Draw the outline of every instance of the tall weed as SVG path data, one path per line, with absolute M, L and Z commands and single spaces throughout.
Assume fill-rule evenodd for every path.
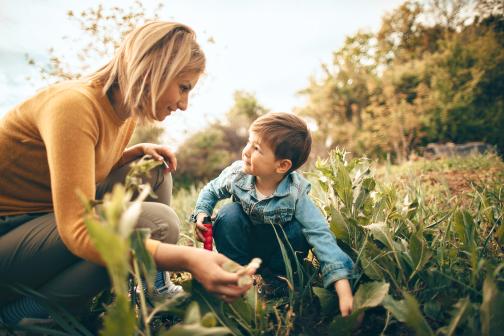
M 390 294 L 383 303 L 384 308 L 395 318 L 395 323 L 404 323 L 418 334 L 430 335 L 436 332 L 449 334 L 458 328 L 470 327 L 476 332 L 485 334 L 494 323 L 498 323 L 496 306 L 492 304 L 483 305 L 485 294 L 499 297 L 502 293 L 498 286 L 494 286 L 492 291 L 486 289 L 484 283 L 502 283 L 502 219 L 503 209 L 501 179 L 496 188 L 473 187 L 473 193 L 468 195 L 472 200 L 470 207 L 457 207 L 440 209 L 419 185 L 406 184 L 402 186 L 382 184 L 377 181 L 366 158 L 347 159 L 349 154 L 339 148 L 331 152 L 328 159 L 318 161 L 310 177 L 319 184 L 317 201 L 328 217 L 331 229 L 344 247 L 352 254 L 359 268 L 357 281 L 353 285 L 357 287 L 370 281 L 383 281 L 390 284 Z M 469 166 L 473 169 L 478 161 L 471 160 Z M 481 305 L 483 310 L 473 309 Z M 446 314 L 453 309 L 454 314 Z

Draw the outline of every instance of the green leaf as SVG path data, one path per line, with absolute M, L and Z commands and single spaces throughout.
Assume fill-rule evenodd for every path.
M 409 242 L 409 255 L 411 258 L 413 271 L 412 272 L 409 279 L 411 280 L 415 274 L 422 270 L 426 263 L 429 261 L 433 254 L 432 252 L 428 250 L 426 242 L 423 236 L 421 231 L 417 231 L 415 234 L 411 235 Z
M 492 277 L 488 277 L 484 280 L 483 289 L 483 301 L 480 307 L 482 331 L 482 335 L 499 335 L 504 329 L 504 293 L 499 291 Z
M 185 324 L 189 324 L 200 323 L 201 319 L 201 316 L 199 307 L 197 303 L 196 302 L 192 302 L 189 306 L 186 311 L 186 316 L 185 314 L 184 322 Z
M 337 297 L 334 292 L 335 291 L 330 291 L 324 288 L 318 287 L 313 287 L 312 289 L 315 295 L 319 300 L 321 307 L 321 313 L 325 316 L 329 316 L 334 315 L 334 313 L 338 308 L 338 301 Z
M 504 245 L 504 225 L 500 225 L 496 232 L 497 241 L 502 245 Z
M 352 334 L 357 325 L 359 316 L 361 313 L 361 311 L 355 311 L 347 317 L 338 316 L 329 324 L 329 328 L 330 335 L 335 336 L 348 336 Z
M 330 323 L 329 328 L 331 335 L 339 336 L 340 335 L 351 335 L 355 328 L 356 328 L 359 317 L 365 310 L 375 307 L 381 304 L 388 292 L 390 287 L 388 283 L 380 282 L 373 282 L 361 285 L 357 291 L 354 298 L 354 308 L 352 313 L 347 317 L 338 316 Z
M 372 177 L 367 177 L 362 180 L 362 182 L 358 181 L 354 181 L 354 185 L 358 183 L 359 187 L 355 188 L 354 195 L 355 193 L 354 200 L 355 198 L 354 204 L 355 212 L 357 213 L 360 211 L 362 211 L 365 204 L 369 197 L 370 192 L 374 189 L 375 182 Z
M 363 270 L 366 275 L 367 276 L 373 280 L 381 280 L 385 277 L 384 276 L 383 272 L 379 266 L 376 262 L 371 260 L 366 254 L 366 252 L 364 252 L 361 256 L 360 258 L 360 262 Z
M 189 324 L 191 325 L 183 324 L 177 324 L 169 329 L 169 330 L 160 334 L 162 336 L 221 336 L 228 335 L 232 334 L 228 328 L 222 327 L 207 328 L 201 325 L 195 324 Z
M 472 253 L 472 250 L 476 248 L 476 235 L 475 237 L 476 226 L 470 213 L 465 210 L 461 211 L 459 210 L 454 213 L 454 229 L 459 238 L 463 243 L 464 249 L 468 252 Z
M 140 216 L 141 210 L 141 202 L 133 202 L 125 209 L 120 218 L 118 228 L 118 233 L 121 237 L 125 238 L 130 236 L 135 226 L 138 222 Z
M 157 267 L 152 256 L 146 248 L 145 244 L 145 240 L 150 234 L 150 229 L 147 228 L 135 229 L 135 231 L 131 237 L 131 247 L 137 260 L 142 274 L 146 280 L 148 288 L 152 288 L 157 270 Z
M 134 312 L 130 303 L 126 295 L 118 294 L 113 304 L 107 307 L 107 312 L 104 319 L 104 329 L 100 332 L 100 336 L 134 335 L 136 333 L 136 321 Z
M 415 331 L 416 335 L 423 336 L 433 336 L 434 334 L 421 312 L 417 301 L 413 296 L 403 291 L 404 300 L 396 301 L 390 296 L 386 297 L 383 302 L 384 307 L 391 312 L 396 319 L 407 324 L 411 328 Z
M 363 227 L 363 228 L 369 230 L 374 239 L 378 240 L 379 241 L 390 249 L 393 249 L 392 245 L 392 241 L 391 234 L 387 225 L 385 222 L 376 222 L 378 223 L 374 223 L 364 226 Z
M 235 312 L 230 310 L 227 304 L 216 298 L 216 296 L 207 292 L 201 284 L 192 278 L 190 286 L 186 285 L 183 289 L 190 289 L 194 300 L 196 301 L 203 312 L 211 311 L 216 317 L 220 324 L 228 328 L 234 334 L 240 334 L 239 326 L 242 326 L 241 322 Z M 232 304 L 237 304 L 237 301 L 244 300 L 243 298 L 239 298 Z
M 343 216 L 341 214 L 335 207 L 331 205 L 330 207 L 331 215 L 330 228 L 336 237 L 337 238 L 346 242 L 348 242 L 349 238 L 348 227 Z
M 214 314 L 210 312 L 208 312 L 202 317 L 201 322 L 202 326 L 206 327 L 207 328 L 212 328 L 217 326 L 217 321 Z
M 87 218 L 85 221 L 91 240 L 104 261 L 110 276 L 112 280 L 113 286 L 117 294 L 127 294 L 128 290 L 127 279 L 130 268 L 129 259 L 129 241 L 119 236 L 114 232 L 111 231 L 111 228 L 100 223 L 93 219 Z
M 362 284 L 358 289 L 354 297 L 354 309 L 356 310 L 375 307 L 381 304 L 388 293 L 390 287 L 390 283 L 380 282 L 372 282 L 370 283 Z
M 333 181 L 334 188 L 337 194 L 347 209 L 352 209 L 353 203 L 353 195 L 352 184 L 351 179 L 347 171 L 344 167 L 340 165 L 336 169 L 336 175 Z
M 446 333 L 447 336 L 450 336 L 455 334 L 456 330 L 468 308 L 470 304 L 470 300 L 466 297 L 461 299 L 454 305 L 456 309 L 455 313 L 454 313 L 447 330 Z
M 376 182 L 374 178 L 372 177 L 368 177 L 364 179 L 362 183 L 362 188 L 363 188 L 369 192 L 373 191 L 374 190 L 376 186 Z

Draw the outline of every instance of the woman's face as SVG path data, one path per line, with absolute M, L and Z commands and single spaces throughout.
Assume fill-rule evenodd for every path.
M 187 73 L 176 77 L 168 86 L 162 94 L 156 104 L 156 118 L 158 121 L 162 121 L 173 112 L 180 109 L 180 110 L 185 111 L 188 105 L 189 93 L 195 86 L 201 74 L 192 72 L 194 73 Z

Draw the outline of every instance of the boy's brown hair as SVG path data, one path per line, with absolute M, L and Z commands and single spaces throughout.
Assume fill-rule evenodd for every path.
M 270 146 L 274 153 L 276 159 L 288 159 L 292 161 L 292 166 L 289 172 L 296 170 L 305 163 L 310 153 L 312 141 L 310 132 L 305 122 L 300 118 L 293 114 L 281 112 L 272 112 L 264 115 L 255 120 L 251 125 L 250 130 L 255 133 Z

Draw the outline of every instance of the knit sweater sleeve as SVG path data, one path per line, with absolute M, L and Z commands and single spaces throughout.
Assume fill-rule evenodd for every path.
M 38 127 L 46 148 L 50 174 L 52 199 L 58 233 L 69 250 L 76 255 L 82 258 L 99 264 L 103 264 L 101 257 L 91 241 L 83 219 L 84 215 L 84 206 L 77 195 L 78 191 L 82 193 L 86 199 L 95 199 L 96 189 L 96 162 L 95 151 L 99 140 L 100 132 L 107 132 L 107 122 L 97 117 L 95 102 L 92 101 L 78 92 L 70 91 L 51 99 L 37 118 Z M 146 247 L 153 256 L 160 242 L 149 239 L 146 242 Z M 110 152 L 118 151 L 122 152 L 122 148 L 111 148 Z
M 57 229 L 67 248 L 76 255 L 87 260 L 101 263 L 101 258 L 91 242 L 83 219 L 84 207 L 77 195 L 77 191 L 82 192 L 86 199 L 95 199 L 95 148 L 99 134 L 99 126 L 95 116 L 93 103 L 76 91 L 59 95 L 48 102 L 46 107 L 38 118 L 38 127 L 46 148 L 50 175 L 53 206 L 56 219 Z

